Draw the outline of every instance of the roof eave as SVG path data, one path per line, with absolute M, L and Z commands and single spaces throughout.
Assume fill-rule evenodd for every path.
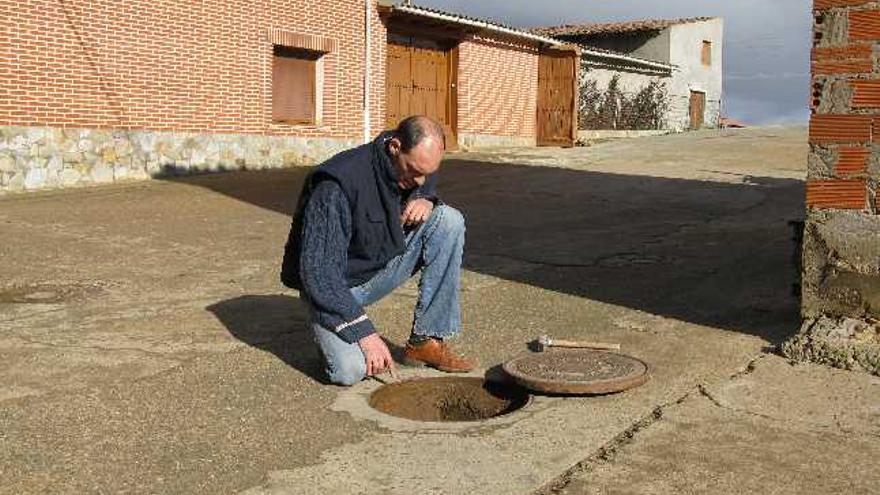
M 610 23 L 603 23 L 583 25 L 549 27 L 541 28 L 537 30 L 548 31 L 557 28 L 562 28 L 569 27 L 571 31 L 563 32 L 548 33 L 545 35 L 558 37 L 597 36 L 605 35 L 609 36 L 651 32 L 660 32 L 674 27 L 697 23 L 719 21 L 723 17 L 715 16 L 710 17 L 699 17 L 680 19 L 658 19 L 657 22 L 665 22 L 665 25 L 648 25 L 640 26 L 630 22 Z M 619 29 L 607 29 L 607 26 L 612 26 L 619 27 Z M 635 22 L 649 22 L 649 20 Z
M 471 33 L 490 33 L 533 43 L 543 46 L 558 48 L 570 47 L 569 43 L 550 37 L 535 34 L 486 21 L 470 18 L 410 5 L 396 5 L 392 0 L 379 0 L 379 5 L 382 10 L 389 13 L 399 12 L 404 14 L 446 22 L 464 27 Z
M 671 72 L 678 69 L 677 65 L 634 57 L 623 54 L 610 53 L 605 51 L 599 51 L 588 48 L 590 47 L 580 46 L 581 56 L 590 56 L 598 58 L 608 59 L 657 70 Z

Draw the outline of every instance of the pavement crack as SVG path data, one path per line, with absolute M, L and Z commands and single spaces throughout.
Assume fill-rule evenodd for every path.
M 717 397 L 703 384 L 698 384 L 698 391 L 702 397 L 706 398 L 710 402 L 719 409 L 736 414 L 758 418 L 780 424 L 799 424 L 812 429 L 819 429 L 838 434 L 849 435 L 859 434 L 873 436 L 880 438 L 880 434 L 872 433 L 858 432 L 845 426 L 838 418 L 834 417 L 834 425 L 830 425 L 794 419 L 775 416 L 768 414 L 755 412 L 747 409 L 732 406 L 724 403 Z
M 705 385 L 701 383 L 702 384 L 698 384 L 697 388 L 700 394 L 707 399 L 714 405 L 719 408 L 732 410 L 732 408 L 726 406 L 718 399 L 711 393 Z
M 690 397 L 693 392 L 688 392 L 678 398 L 654 407 L 651 412 L 639 419 L 602 446 L 596 451 L 585 459 L 576 464 L 554 479 L 535 491 L 532 495 L 551 495 L 559 493 L 567 487 L 575 477 L 591 471 L 596 464 L 612 462 L 621 448 L 634 442 L 640 433 L 662 419 L 666 410 L 682 403 Z
M 748 375 L 752 373 L 756 370 L 756 366 L 759 361 L 768 357 L 770 354 L 763 352 L 761 354 L 757 355 L 748 361 L 744 368 L 736 372 L 730 376 L 730 380 L 734 380 Z
M 635 442 L 638 435 L 662 419 L 666 410 L 670 408 L 681 404 L 690 398 L 695 391 L 719 408 L 752 415 L 774 420 L 776 418 L 747 411 L 739 411 L 723 404 L 703 383 L 696 385 L 696 390 L 692 389 L 678 398 L 654 407 L 650 413 L 642 417 L 602 446 L 592 454 L 535 491 L 532 495 L 551 495 L 561 493 L 576 478 L 590 472 L 598 464 L 612 462 L 622 448 Z M 731 375 L 729 379 L 733 380 L 754 372 L 758 361 L 767 357 L 765 352 L 750 359 L 744 367 Z
M 737 413 L 744 414 L 769 420 L 780 421 L 780 419 L 766 414 L 758 413 L 744 409 L 738 408 L 725 404 L 709 390 L 709 387 L 703 383 L 698 383 L 697 388 L 698 393 L 711 402 L 715 406 L 721 409 Z M 756 369 L 758 361 L 762 360 L 770 355 L 766 353 L 762 353 L 749 360 L 747 364 L 741 369 L 730 376 L 728 381 L 733 381 L 753 373 Z

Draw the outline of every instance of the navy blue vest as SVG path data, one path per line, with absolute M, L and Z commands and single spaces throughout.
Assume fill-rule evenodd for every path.
M 284 285 L 296 289 L 303 289 L 299 271 L 304 209 L 314 188 L 323 181 L 332 180 L 339 184 L 348 201 L 351 213 L 352 229 L 345 275 L 350 288 L 364 283 L 385 266 L 389 260 L 403 252 L 405 248 L 404 233 L 400 219 L 401 211 L 401 192 L 396 183 L 396 173 L 385 148 L 385 142 L 391 133 L 383 133 L 374 141 L 336 155 L 316 168 L 305 181 L 292 222 L 282 264 L 281 280 Z

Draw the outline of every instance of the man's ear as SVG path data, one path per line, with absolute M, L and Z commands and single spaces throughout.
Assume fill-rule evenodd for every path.
M 401 147 L 401 141 L 396 137 L 391 137 L 388 142 L 388 150 L 390 155 L 395 156 L 399 155 Z

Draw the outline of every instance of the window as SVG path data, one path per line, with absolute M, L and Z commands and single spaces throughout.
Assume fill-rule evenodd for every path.
M 321 112 L 321 79 L 322 73 L 321 52 L 275 45 L 273 53 L 272 105 L 273 121 L 294 124 L 319 124 Z
M 712 41 L 702 41 L 702 64 L 706 66 L 712 66 Z

